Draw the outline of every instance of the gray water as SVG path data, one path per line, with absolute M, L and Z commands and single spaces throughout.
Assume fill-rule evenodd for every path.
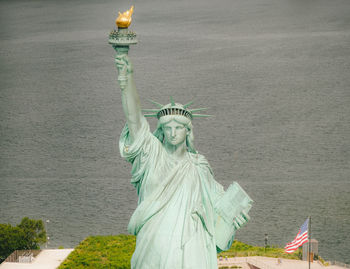
M 208 113 L 215 117 L 194 120 L 196 147 L 209 161 L 214 171 L 216 179 L 226 187 L 234 180 L 238 181 L 255 201 L 249 224 L 236 235 L 239 240 L 252 244 L 263 245 L 265 232 L 269 234 L 269 244 L 283 246 L 294 238 L 299 228 L 308 215 L 312 215 L 312 234 L 319 242 L 319 254 L 325 258 L 350 263 L 350 182 L 349 178 L 350 112 L 350 1 L 304 0 L 171 1 L 133 1 L 135 12 L 132 27 L 138 34 L 139 43 L 131 48 L 130 56 L 134 64 L 136 82 L 144 108 L 153 108 L 146 98 L 168 104 L 170 94 L 179 102 L 184 103 L 194 99 L 194 107 L 209 107 Z M 129 8 L 129 1 L 34 1 L 1 1 L 0 61 L 0 223 L 18 223 L 23 216 L 50 220 L 48 227 L 51 247 L 73 247 L 88 235 L 126 233 L 127 222 L 136 206 L 136 194 L 130 183 L 130 165 L 120 158 L 117 143 L 124 121 L 113 58 L 115 53 L 107 42 L 108 32 L 113 28 L 117 11 Z

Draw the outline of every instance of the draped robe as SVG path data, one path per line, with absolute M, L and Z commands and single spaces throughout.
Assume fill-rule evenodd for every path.
M 224 189 L 214 178 L 207 160 L 201 155 L 188 152 L 182 160 L 176 160 L 166 151 L 163 145 L 150 131 L 146 120 L 142 117 L 142 126 L 131 143 L 127 124 L 121 135 L 119 143 L 121 155 L 132 164 L 132 184 L 136 187 L 138 196 L 138 205 L 129 222 L 128 231 L 136 236 L 136 248 L 131 261 L 131 267 L 137 269 L 212 269 L 217 268 L 217 250 L 227 249 L 231 246 L 236 230 L 246 222 L 248 215 L 239 215 L 244 209 L 248 213 L 251 201 L 248 195 L 236 184 L 231 188 L 233 195 L 225 195 Z

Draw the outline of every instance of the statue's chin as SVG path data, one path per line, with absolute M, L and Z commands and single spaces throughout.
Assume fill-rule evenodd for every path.
M 164 143 L 166 143 L 166 146 L 171 147 L 178 147 L 182 145 L 185 141 L 173 140 L 168 140 Z

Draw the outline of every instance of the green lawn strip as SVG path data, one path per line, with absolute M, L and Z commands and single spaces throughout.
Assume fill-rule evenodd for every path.
M 291 254 L 289 254 L 285 253 L 283 248 L 273 247 L 269 246 L 265 248 L 263 247 L 249 245 L 238 241 L 234 241 L 234 242 L 229 250 L 219 253 L 218 256 L 226 257 L 237 257 L 258 256 L 262 256 L 278 258 L 293 259 L 301 260 L 301 250 L 297 250 L 297 251 Z
M 132 254 L 135 248 L 136 240 L 135 236 L 121 234 L 114 236 L 91 236 L 82 241 L 60 266 L 58 269 L 85 268 L 92 268 L 96 269 L 105 268 L 114 268 L 119 269 L 130 268 L 130 262 Z M 266 247 L 266 251 L 264 247 L 253 246 L 237 241 L 235 241 L 230 249 L 227 251 L 219 253 L 218 256 L 227 257 L 263 256 L 279 258 L 296 259 L 300 259 L 301 255 L 300 250 L 292 254 L 286 254 L 282 248 L 272 247 Z
M 134 236 L 120 234 L 122 235 L 110 236 L 91 236 L 82 241 L 60 266 L 58 269 L 83 268 L 115 268 L 119 269 L 130 268 L 130 262 L 132 254 L 135 248 L 136 240 Z

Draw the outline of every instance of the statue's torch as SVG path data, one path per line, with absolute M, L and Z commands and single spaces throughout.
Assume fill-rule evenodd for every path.
M 137 43 L 136 33 L 132 32 L 128 28 L 130 25 L 132 20 L 131 16 L 135 6 L 131 6 L 130 10 L 128 10 L 122 13 L 119 12 L 119 16 L 116 20 L 117 29 L 113 30 L 109 35 L 109 43 L 112 45 L 116 52 L 116 56 L 127 55 L 129 50 L 129 45 Z M 120 81 L 120 86 L 122 90 L 126 87 L 127 79 L 126 72 L 121 72 L 124 70 L 118 70 L 119 73 L 118 78 L 119 83 Z

